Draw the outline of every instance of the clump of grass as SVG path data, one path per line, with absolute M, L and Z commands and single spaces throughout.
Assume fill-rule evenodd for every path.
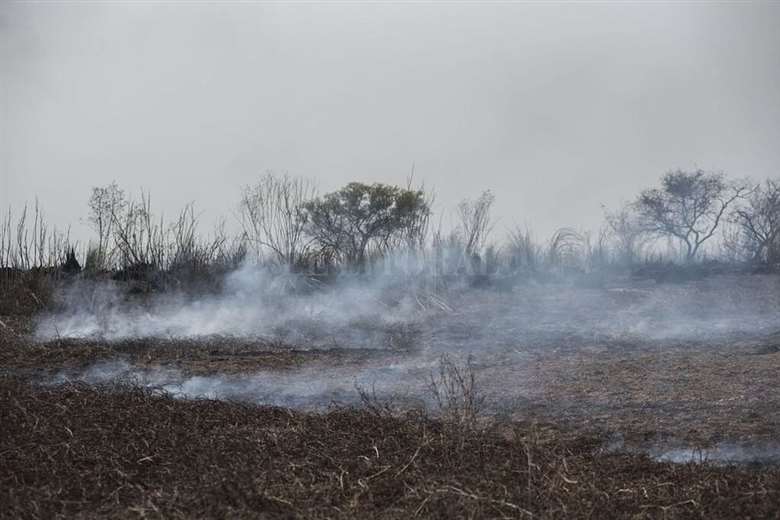
M 484 404 L 484 397 L 479 393 L 477 382 L 473 368 L 473 359 L 470 355 L 464 364 L 457 364 L 449 355 L 443 354 L 439 360 L 438 367 L 429 375 L 428 387 L 443 420 L 458 431 L 474 431 L 478 425 L 478 420 Z
M 377 417 L 389 417 L 393 415 L 395 410 L 394 404 L 392 398 L 385 398 L 381 397 L 377 394 L 375 385 L 371 386 L 370 390 L 366 387 L 356 383 L 355 386 L 362 408 L 371 414 Z

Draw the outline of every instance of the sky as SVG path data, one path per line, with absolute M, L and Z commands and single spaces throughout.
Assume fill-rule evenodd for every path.
M 38 198 L 50 221 L 83 237 L 90 189 L 115 181 L 132 193 L 147 189 L 157 210 L 172 217 L 184 204 L 194 200 L 204 222 L 234 215 L 241 188 L 269 170 L 315 179 L 322 193 L 352 181 L 404 184 L 410 172 L 438 195 L 435 210 L 446 222 L 458 201 L 490 189 L 496 196 L 497 238 L 515 225 L 530 227 L 540 239 L 562 226 L 596 230 L 602 219 L 602 204 L 613 209 L 655 183 L 666 170 L 702 168 L 759 179 L 780 174 L 780 2 L 619 3 L 237 3 L 70 2 L 0 3 L 0 211 Z

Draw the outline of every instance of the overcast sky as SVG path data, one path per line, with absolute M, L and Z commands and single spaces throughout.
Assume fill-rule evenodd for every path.
M 17 207 L 37 196 L 53 221 L 79 229 L 91 187 L 116 181 L 128 190 L 151 189 L 153 203 L 169 215 L 193 199 L 207 220 L 233 210 L 241 187 L 268 169 L 314 178 L 324 192 L 353 180 L 403 183 L 414 163 L 417 178 L 437 190 L 439 211 L 453 207 L 459 199 L 491 188 L 497 196 L 498 233 L 517 223 L 535 228 L 539 238 L 559 226 L 598 227 L 602 203 L 613 207 L 655 182 L 666 169 L 702 167 L 755 178 L 780 175 L 780 3 L 611 4 L 487 3 L 320 4 L 220 3 L 3 3 L 0 10 L 0 208 Z

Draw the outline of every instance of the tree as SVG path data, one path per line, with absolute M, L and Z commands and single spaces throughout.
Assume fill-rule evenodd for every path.
M 111 215 L 114 245 L 119 254 L 121 264 L 124 269 L 132 268 L 137 270 L 155 268 L 162 269 L 166 267 L 166 236 L 164 222 L 162 216 L 157 220 L 152 213 L 150 192 L 145 193 L 142 189 L 139 200 L 132 200 L 115 208 Z
M 464 252 L 467 257 L 471 257 L 474 254 L 479 254 L 492 228 L 493 223 L 490 214 L 495 198 L 491 191 L 487 190 L 482 193 L 477 199 L 473 200 L 465 199 L 458 204 L 459 231 L 464 241 Z
M 424 183 L 420 184 L 417 188 L 413 188 L 414 174 L 412 170 L 412 174 L 407 178 L 406 191 L 418 192 L 422 193 L 422 202 L 428 211 L 424 211 L 417 212 L 415 218 L 409 218 L 406 224 L 396 240 L 394 247 L 404 247 L 414 254 L 425 250 L 426 245 L 430 230 L 430 223 L 431 211 L 436 197 L 434 192 L 426 190 Z
M 608 232 L 614 242 L 618 260 L 622 265 L 629 266 L 633 265 L 637 259 L 641 254 L 647 238 L 643 231 L 643 227 L 639 221 L 636 212 L 631 204 L 627 204 L 615 211 L 609 211 L 604 207 L 605 220 Z
M 313 182 L 307 179 L 291 177 L 287 175 L 279 176 L 268 172 L 254 185 L 244 187 L 240 205 L 240 220 L 245 234 L 258 253 L 263 248 L 270 250 L 280 263 L 293 267 L 299 264 L 306 255 L 311 240 L 305 235 L 306 217 L 303 204 L 315 196 L 316 190 Z
M 90 212 L 88 220 L 98 235 L 98 243 L 94 258 L 96 269 L 104 269 L 110 266 L 113 250 L 110 246 L 115 218 L 124 211 L 127 205 L 124 192 L 115 182 L 103 187 L 93 187 L 88 203 Z
M 638 213 L 643 231 L 659 236 L 677 239 L 683 244 L 685 251 L 685 260 L 689 262 L 695 259 L 702 245 L 714 235 L 728 208 L 738 199 L 744 196 L 748 189 L 744 184 L 729 183 L 721 173 L 710 173 L 700 170 L 689 172 L 678 170 L 669 172 L 662 177 L 660 189 L 647 189 L 642 192 L 634 205 Z
M 394 186 L 378 183 L 369 185 L 353 181 L 339 190 L 304 204 L 308 231 L 326 253 L 332 253 L 341 257 L 349 264 L 357 266 L 361 269 L 364 268 L 368 250 L 372 247 L 379 251 L 386 250 L 393 240 L 419 223 L 421 216 L 428 215 L 430 210 L 422 191 L 404 189 Z
M 778 240 L 780 236 L 780 182 L 776 180 L 768 180 L 762 185 L 756 186 L 750 193 L 744 206 L 736 208 L 732 215 L 733 222 L 737 224 L 742 233 L 744 241 L 754 262 L 774 264 L 780 261 L 780 254 Z

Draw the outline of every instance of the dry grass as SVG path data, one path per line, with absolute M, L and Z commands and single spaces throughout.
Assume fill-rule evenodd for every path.
M 776 383 L 776 375 L 780 369 L 780 353 L 775 351 L 777 338 L 770 336 L 751 341 L 729 343 L 728 348 L 719 348 L 711 343 L 664 346 L 663 351 L 637 349 L 634 353 L 618 347 L 570 353 L 566 356 L 542 354 L 530 363 L 529 378 L 534 383 L 528 397 L 535 403 L 540 403 L 546 412 L 582 429 L 620 432 L 626 436 L 626 442 L 639 446 L 672 440 L 691 445 L 709 445 L 731 440 L 750 442 L 777 442 L 780 429 L 780 392 Z M 520 416 L 529 416 L 521 411 Z
M 112 342 L 96 340 L 57 340 L 45 343 L 32 342 L 23 337 L 17 339 L 12 329 L 2 329 L 8 318 L 0 316 L 0 354 L 0 369 L 19 371 L 32 375 L 41 375 L 73 370 L 82 370 L 100 362 L 126 362 L 138 368 L 179 370 L 185 376 L 252 373 L 262 370 L 286 370 L 309 366 L 358 366 L 369 360 L 377 361 L 394 354 L 373 349 L 335 348 L 312 350 L 271 341 L 239 339 L 228 337 L 211 337 L 207 340 L 176 339 L 128 340 Z M 4 332 L 12 341 L 3 341 Z
M 41 269 L 23 270 L 4 268 L 0 268 L 0 315 L 29 316 L 45 308 L 50 302 L 54 283 L 57 273 L 52 270 Z
M 11 377 L 0 378 L 0 516 L 7 518 L 103 517 L 318 518 L 500 517 L 589 518 L 774 518 L 780 505 L 780 470 L 776 468 L 734 468 L 656 463 L 641 455 L 599 454 L 599 439 L 569 435 L 553 428 L 524 424 L 509 424 L 453 437 L 446 425 L 418 414 L 393 417 L 340 408 L 321 415 L 216 401 L 184 401 L 132 387 L 93 388 L 82 385 L 39 387 Z
M 362 389 L 365 407 L 316 414 L 227 402 L 177 400 L 165 394 L 128 385 L 92 387 L 81 384 L 36 386 L 23 376 L 86 366 L 118 358 L 138 367 L 174 367 L 188 374 L 249 373 L 262 369 L 283 370 L 304 366 L 359 366 L 408 356 L 407 349 L 362 351 L 350 349 L 317 350 L 254 340 L 211 338 L 208 342 L 164 339 L 113 342 L 61 340 L 39 345 L 28 339 L 34 327 L 28 316 L 0 315 L 0 518 L 113 517 L 208 518 L 463 518 L 777 518 L 780 507 L 780 467 L 660 464 L 640 454 L 604 452 L 611 432 L 622 434 L 628 447 L 677 440 L 693 446 L 729 440 L 777 440 L 780 396 L 774 383 L 780 362 L 780 336 L 683 342 L 677 343 L 558 335 L 553 344 L 542 334 L 523 351 L 499 350 L 473 364 L 459 365 L 446 357 L 431 377 L 430 388 L 443 413 L 433 418 L 378 398 L 374 391 Z M 481 395 L 507 394 L 510 385 L 520 386 L 525 400 L 512 409 L 516 422 L 486 421 L 480 413 Z M 475 327 L 464 311 L 453 334 L 468 334 Z M 747 292 L 734 305 L 755 297 Z M 471 319 L 483 319 L 477 308 Z
M 484 404 L 484 399 L 479 391 L 474 370 L 472 366 L 473 359 L 469 356 L 465 364 L 458 364 L 450 356 L 442 355 L 439 360 L 438 368 L 429 375 L 428 389 L 435 401 L 445 423 L 454 427 L 457 432 L 472 430 L 477 427 L 479 418 Z

